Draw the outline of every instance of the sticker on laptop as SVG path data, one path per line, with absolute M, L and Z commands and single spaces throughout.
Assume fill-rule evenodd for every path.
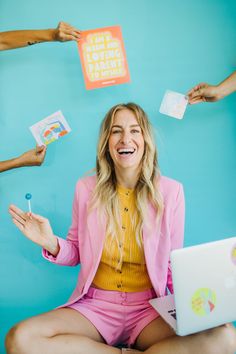
M 235 244 L 232 249 L 231 253 L 231 257 L 232 261 L 234 264 L 235 266 L 236 264 L 236 244 Z
M 193 295 L 191 301 L 191 307 L 194 313 L 199 316 L 204 316 L 209 314 L 213 311 L 214 311 L 216 304 L 216 294 L 212 289 L 206 288 L 199 288 Z

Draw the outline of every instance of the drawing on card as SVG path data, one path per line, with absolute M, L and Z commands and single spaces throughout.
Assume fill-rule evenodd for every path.
M 30 129 L 38 145 L 47 145 L 57 140 L 71 131 L 71 129 L 68 123 L 64 117 L 61 111 L 58 111 L 53 114 L 49 116 L 38 122 L 30 127 Z

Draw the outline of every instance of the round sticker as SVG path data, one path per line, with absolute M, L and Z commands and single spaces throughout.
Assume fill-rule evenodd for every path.
M 236 266 L 236 246 L 235 244 L 231 252 L 231 257 L 232 261 Z
M 194 313 L 199 316 L 204 316 L 211 313 L 215 308 L 216 304 L 216 295 L 214 291 L 208 288 L 201 288 L 196 291 L 192 297 L 191 302 L 191 306 Z

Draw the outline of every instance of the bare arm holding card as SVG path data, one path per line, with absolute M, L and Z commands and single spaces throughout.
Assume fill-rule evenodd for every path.
M 6 50 L 18 48 L 28 46 L 39 43 L 45 42 L 58 41 L 62 42 L 74 40 L 77 41 L 79 40 L 81 35 L 81 31 L 67 23 L 63 22 L 59 22 L 57 28 L 53 29 L 31 30 L 22 30 L 3 32 L 0 33 L 0 50 Z
M 190 104 L 194 104 L 202 102 L 215 102 L 236 91 L 236 71 L 235 71 L 227 78 L 219 84 L 217 85 L 210 85 L 206 83 L 201 83 L 192 88 L 188 93 L 189 101 Z
M 45 157 L 46 151 L 46 147 L 44 146 L 37 146 L 36 148 L 28 151 L 24 153 L 18 157 L 8 160 L 4 161 L 0 161 L 0 172 L 3 172 L 12 169 L 20 167 L 31 166 L 40 166 L 43 162 Z

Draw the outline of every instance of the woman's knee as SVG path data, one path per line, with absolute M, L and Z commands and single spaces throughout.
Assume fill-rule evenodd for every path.
M 232 354 L 236 352 L 236 328 L 231 324 L 227 324 L 223 326 L 222 325 L 221 331 L 222 329 L 222 333 L 221 334 L 226 345 L 227 350 L 226 353 L 232 353 Z
M 227 324 L 213 329 L 209 331 L 207 335 L 208 339 L 209 339 L 208 344 L 210 348 L 209 352 L 215 353 L 228 354 L 234 354 L 236 351 L 236 328 L 231 324 Z M 210 336 L 212 338 L 209 338 L 209 334 Z
M 30 327 L 28 326 L 27 322 L 20 322 L 20 323 L 11 328 L 7 334 L 5 341 L 5 345 L 7 353 L 8 354 L 26 354 L 30 348 L 30 342 L 32 338 L 30 331 Z

